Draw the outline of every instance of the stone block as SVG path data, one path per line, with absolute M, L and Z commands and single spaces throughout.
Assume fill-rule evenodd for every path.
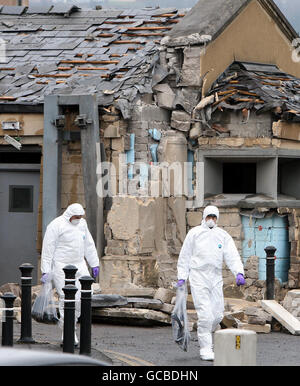
M 112 138 L 111 143 L 111 149 L 115 151 L 122 152 L 126 151 L 125 150 L 125 142 L 124 137 L 121 137 L 117 138 Z
M 105 248 L 105 254 L 108 255 L 121 255 L 125 254 L 125 243 L 124 241 L 116 240 L 112 240 L 112 239 L 107 241 L 107 245 Z
M 171 117 L 171 127 L 181 131 L 188 131 L 190 128 L 191 123 L 191 119 L 190 114 L 189 114 L 184 111 L 173 111 Z
M 106 287 L 101 290 L 102 295 L 103 294 L 111 294 L 116 293 L 120 295 L 121 296 L 130 298 L 131 297 L 153 298 L 155 292 L 155 288 L 139 287 L 133 286 L 129 287 L 123 286 L 125 287 L 117 288 L 119 289 Z
M 222 213 L 222 216 L 221 214 L 218 221 L 218 225 L 222 227 L 235 227 L 241 225 L 241 216 L 237 213 Z
M 101 115 L 101 121 L 110 122 L 114 122 L 120 120 L 120 118 L 119 114 L 105 114 Z
M 174 305 L 170 304 L 168 304 L 164 303 L 161 309 L 159 310 L 168 314 L 172 314 L 172 313 L 174 309 Z
M 241 322 L 238 324 L 238 328 L 241 329 L 249 330 L 254 331 L 257 333 L 270 333 L 271 331 L 271 325 L 269 324 L 262 325 L 258 325 L 246 323 Z
M 200 67 L 200 58 L 202 51 L 203 53 L 203 48 L 198 46 L 199 47 L 193 47 L 189 46 L 184 49 L 184 59 L 181 74 L 181 84 L 187 86 L 200 86 L 202 81 Z
M 134 106 L 132 110 L 132 121 L 146 121 L 144 122 L 153 121 L 164 121 L 168 122 L 170 118 L 170 112 L 167 110 L 157 106 L 153 104 L 153 105 L 144 104 L 140 106 Z
M 163 288 L 159 288 L 155 293 L 154 295 L 154 299 L 158 299 L 162 301 L 164 303 L 171 303 L 172 298 L 174 297 L 175 292 L 176 291 Z
M 106 127 L 104 131 L 104 138 L 116 138 L 121 136 L 119 123 L 118 122 L 114 122 Z
M 204 213 L 196 211 L 198 212 L 187 212 L 187 223 L 189 227 L 193 227 L 201 224 L 202 218 L 203 218 L 203 214 Z
M 93 309 L 93 315 L 101 317 L 101 320 L 118 320 L 122 321 L 122 324 L 126 324 L 126 320 L 129 323 L 136 319 L 143 323 L 145 325 L 156 325 L 157 323 L 162 324 L 171 325 L 171 318 L 168 314 L 158 311 L 146 309 L 124 308 L 104 308 L 102 309 Z
M 162 83 L 157 85 L 153 88 L 156 92 L 156 97 L 158 106 L 169 110 L 172 110 L 175 99 L 175 94 L 171 88 L 167 83 Z
M 100 280 L 102 289 L 107 288 L 114 289 L 118 291 L 122 288 L 151 287 L 157 287 L 158 273 L 156 260 L 150 256 L 134 256 L 124 255 L 122 256 L 106 256 L 101 259 Z

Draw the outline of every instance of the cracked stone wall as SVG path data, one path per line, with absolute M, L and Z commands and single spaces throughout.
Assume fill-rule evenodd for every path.
M 107 243 L 105 250 L 105 255 L 101 260 L 101 275 L 100 280 L 102 288 L 110 288 L 115 289 L 122 288 L 149 287 L 170 287 L 177 278 L 176 271 L 178 255 L 186 233 L 185 220 L 185 198 L 140 198 L 136 196 L 126 197 L 114 196 L 112 202 L 112 206 L 108 213 L 105 225 L 105 236 Z

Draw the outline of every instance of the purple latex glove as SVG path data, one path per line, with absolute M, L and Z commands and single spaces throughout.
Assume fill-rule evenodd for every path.
M 98 267 L 93 267 L 92 270 L 92 275 L 95 279 L 99 274 L 99 267 L 97 266 Z
M 178 281 L 176 285 L 178 287 L 180 287 L 184 285 L 185 284 L 185 280 L 182 279 L 178 280 Z
M 48 278 L 48 274 L 47 273 L 43 273 L 41 278 L 41 282 L 44 284 L 47 282 Z
M 243 274 L 239 273 L 238 273 L 236 277 L 236 282 L 237 286 L 244 285 L 245 285 L 245 279 Z

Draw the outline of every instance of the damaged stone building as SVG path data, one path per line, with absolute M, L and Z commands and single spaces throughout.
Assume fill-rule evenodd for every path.
M 38 267 L 42 236 L 48 223 L 72 202 L 81 202 L 86 209 L 88 223 L 101 257 L 100 286 L 105 290 L 171 287 L 176 278 L 177 259 L 187 231 L 201 222 L 203 207 L 208 203 L 218 205 L 221 214 L 220 223 L 233 237 L 245 263 L 247 282 L 242 290 L 236 291 L 231 273 L 224 268 L 225 293 L 253 300 L 264 297 L 265 263 L 264 248 L 272 243 L 276 248 L 277 296 L 282 296 L 285 290 L 299 287 L 300 253 L 298 226 L 300 215 L 299 161 L 300 153 L 298 90 L 300 86 L 300 67 L 292 58 L 292 43 L 297 34 L 273 2 L 268 0 L 200 0 L 191 10 L 164 9 L 108 10 L 82 10 L 70 5 L 16 7 L 13 11 L 0 10 L 1 36 L 6 42 L 6 57 L 0 68 L 1 112 L 1 175 L 5 183 L 1 212 L 5 215 L 6 230 L 2 234 L 1 245 L 6 245 L 1 255 L 1 262 L 12 256 L 1 277 L 3 282 L 16 280 L 16 265 L 28 260 Z M 176 175 L 167 170 L 170 189 L 165 191 L 162 180 L 163 168 L 155 175 L 155 166 L 180 164 L 185 178 L 184 195 L 175 192 Z M 24 239 L 27 231 L 34 235 L 30 249 Z M 12 146 L 13 138 L 22 146 L 19 150 Z M 111 171 L 103 167 L 112 162 Z

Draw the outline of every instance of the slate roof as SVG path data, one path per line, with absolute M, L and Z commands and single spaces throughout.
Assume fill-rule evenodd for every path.
M 99 105 L 110 105 L 117 97 L 121 106 L 132 101 L 138 92 L 143 93 L 152 92 L 152 77 L 154 68 L 157 83 L 167 75 L 156 64 L 159 57 L 159 42 L 171 28 L 183 18 L 185 11 L 155 8 L 124 10 L 109 9 L 95 10 L 81 10 L 75 6 L 64 4 L 49 7 L 41 4 L 35 7 L 16 7 L 0 6 L 0 37 L 6 41 L 6 59 L 0 63 L 0 103 L 12 104 L 42 104 L 46 94 L 69 94 L 96 93 Z
M 205 35 L 211 36 L 211 40 L 213 40 L 237 17 L 252 0 L 198 0 L 194 7 L 187 12 L 183 22 L 175 26 L 168 34 L 170 41 L 179 37 L 183 37 L 194 34 Z M 294 29 L 276 5 L 273 0 L 256 0 L 276 22 L 278 26 L 287 37 L 288 39 L 292 40 L 298 36 Z
M 253 110 L 258 114 L 268 111 L 272 111 L 279 119 L 291 121 L 300 122 L 300 79 L 281 71 L 277 66 L 268 64 L 234 62 L 214 83 L 211 87 L 206 96 L 209 103 L 205 108 L 206 112 L 206 117 L 210 116 L 217 109 L 237 111 L 242 109 Z

